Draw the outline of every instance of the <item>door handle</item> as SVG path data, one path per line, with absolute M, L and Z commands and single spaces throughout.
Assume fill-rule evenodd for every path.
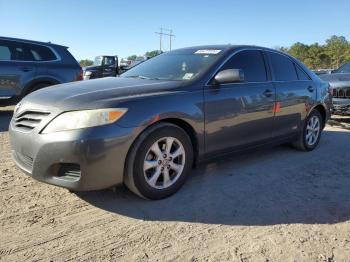
M 268 89 L 264 91 L 263 94 L 263 95 L 267 97 L 271 97 L 274 93 L 274 92 Z
M 24 72 L 34 71 L 33 70 L 33 68 L 29 67 L 21 67 L 20 69 Z
M 314 91 L 314 87 L 312 86 L 308 86 L 308 88 L 307 88 L 309 92 L 313 92 Z

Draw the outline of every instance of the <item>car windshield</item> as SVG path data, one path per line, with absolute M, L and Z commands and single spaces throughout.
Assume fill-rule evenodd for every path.
M 100 56 L 97 57 L 96 56 L 93 64 L 93 65 L 97 66 L 101 66 L 102 64 L 102 60 L 104 59 Z
M 333 72 L 338 73 L 350 73 L 350 62 L 349 62 L 345 64 L 338 68 L 338 69 Z
M 207 53 L 203 52 L 195 52 L 190 54 L 172 53 L 163 54 L 155 57 L 140 64 L 121 75 L 123 77 L 163 80 L 180 80 L 187 81 L 192 79 L 211 66 L 218 58 L 218 52 Z M 213 50 L 216 51 L 221 51 L 219 50 Z

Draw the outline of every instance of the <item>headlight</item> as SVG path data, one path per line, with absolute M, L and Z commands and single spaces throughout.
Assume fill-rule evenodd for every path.
M 63 113 L 52 120 L 44 129 L 41 133 L 49 133 L 61 131 L 71 130 L 104 125 L 109 124 L 115 122 L 119 119 L 126 113 L 127 109 L 118 108 L 116 109 L 100 109 L 92 110 L 74 111 Z
M 85 71 L 84 74 L 85 76 L 89 76 L 93 73 L 90 71 Z

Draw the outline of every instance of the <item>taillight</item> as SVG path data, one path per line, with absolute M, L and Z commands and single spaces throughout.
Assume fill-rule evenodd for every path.
M 127 63 L 129 66 L 131 64 L 131 60 L 128 60 Z
M 83 80 L 83 71 L 81 68 L 80 71 L 76 78 L 76 82 L 77 81 Z

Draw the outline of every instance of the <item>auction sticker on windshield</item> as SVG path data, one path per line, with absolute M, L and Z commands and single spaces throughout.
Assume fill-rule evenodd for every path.
M 183 80 L 190 80 L 193 76 L 195 74 L 191 73 L 187 73 L 183 76 Z
M 221 52 L 221 50 L 208 49 L 204 49 L 202 50 L 198 50 L 194 53 L 197 54 L 217 54 Z

